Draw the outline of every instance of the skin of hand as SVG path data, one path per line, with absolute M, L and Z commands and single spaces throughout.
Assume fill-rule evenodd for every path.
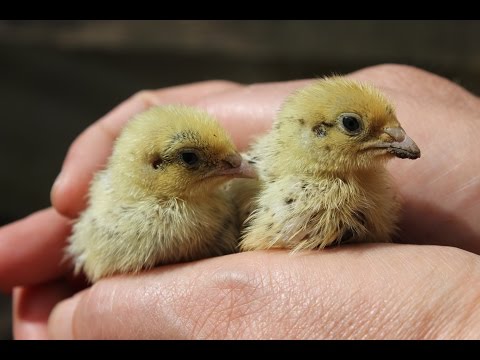
M 415 159 L 420 157 L 420 150 L 399 124 L 393 106 L 379 91 L 370 85 L 337 76 L 321 79 L 295 92 L 287 98 L 272 126 L 272 130 L 258 140 L 249 152 L 250 162 L 254 162 L 259 174 L 259 193 L 254 195 L 251 217 L 247 218 L 241 247 L 243 251 L 274 248 L 286 248 L 294 251 L 320 249 L 335 243 L 356 242 L 389 242 L 397 229 L 399 205 L 392 187 L 390 178 L 384 166 L 387 161 L 394 157 Z M 248 188 L 244 193 L 253 193 L 250 189 L 253 185 L 247 184 Z M 244 212 L 247 205 L 243 204 L 239 211 Z M 234 194 L 243 194 L 238 188 Z M 241 203 L 249 200 L 242 196 Z
M 83 269 L 89 281 L 94 282 L 103 277 L 124 273 L 135 273 L 158 265 L 189 261 L 232 253 L 237 249 L 240 230 L 237 211 L 228 193 L 222 186 L 227 181 L 236 177 L 253 177 L 255 173 L 237 151 L 229 136 L 214 118 L 202 111 L 190 107 L 174 105 L 149 108 L 129 121 L 115 143 L 113 151 L 106 168 L 95 175 L 89 194 L 89 205 L 74 225 L 67 252 L 74 261 L 76 274 Z
M 231 83 L 214 81 L 140 93 L 125 102 L 87 129 L 72 145 L 52 193 L 53 209 L 43 210 L 0 229 L 0 287 L 7 292 L 14 288 L 14 334 L 17 339 L 64 338 L 420 338 L 480 338 L 480 308 L 480 224 L 477 217 L 480 212 L 480 159 L 472 149 L 480 135 L 477 124 L 480 113 L 480 100 L 456 84 L 425 71 L 403 65 L 380 65 L 358 71 L 347 77 L 374 84 L 395 103 L 398 118 L 423 151 L 422 158 L 415 161 L 398 161 L 388 167 L 404 203 L 400 226 L 402 241 L 417 245 L 391 244 L 359 244 L 292 256 L 281 250 L 247 252 L 182 264 L 164 266 L 133 276 L 120 276 L 103 279 L 72 297 L 72 283 L 64 279 L 67 269 L 58 267 L 69 230 L 69 218 L 75 218 L 85 207 L 84 197 L 93 173 L 103 167 L 111 151 L 114 140 L 129 117 L 151 106 L 169 103 L 183 103 L 203 108 L 218 118 L 242 151 L 255 136 L 266 131 L 285 97 L 294 90 L 306 86 L 310 80 L 245 86 Z

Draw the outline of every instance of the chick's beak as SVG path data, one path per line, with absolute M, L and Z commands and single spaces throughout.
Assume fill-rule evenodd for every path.
M 218 168 L 211 172 L 209 176 L 228 176 L 242 178 L 256 178 L 257 175 L 254 169 L 239 153 L 234 153 L 227 156 L 222 160 L 218 166 Z
M 398 127 L 394 128 L 385 128 L 384 132 L 392 137 L 394 141 L 390 142 L 383 142 L 377 145 L 377 147 L 385 148 L 391 153 L 397 157 L 402 158 L 416 159 L 420 157 L 421 153 L 420 150 L 413 140 L 408 136 L 402 128 Z

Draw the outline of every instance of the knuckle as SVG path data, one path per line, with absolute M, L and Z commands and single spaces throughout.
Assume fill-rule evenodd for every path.
M 139 102 L 143 104 L 145 109 L 146 109 L 157 104 L 157 100 L 156 91 L 152 90 L 143 90 L 136 92 L 131 98 L 132 101 Z

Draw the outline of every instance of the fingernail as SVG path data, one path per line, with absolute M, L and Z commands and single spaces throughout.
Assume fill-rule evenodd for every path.
M 80 296 L 75 296 L 57 304 L 52 311 L 49 317 L 48 326 L 48 333 L 50 338 L 54 340 L 73 340 L 73 318 L 75 311 L 80 299 Z
M 64 187 L 65 180 L 65 176 L 62 170 L 58 175 L 53 184 L 50 193 L 50 201 L 53 206 L 59 211 L 58 207 L 57 209 L 58 202 L 61 197 L 59 197 L 59 190 L 63 187 Z

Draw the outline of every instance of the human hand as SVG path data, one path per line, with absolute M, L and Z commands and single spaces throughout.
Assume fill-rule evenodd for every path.
M 108 279 L 81 293 L 68 304 L 59 306 L 52 317 L 50 328 L 52 335 L 71 334 L 70 310 L 75 309 L 75 334 L 79 336 L 122 337 L 203 336 L 234 337 L 443 337 L 470 336 L 468 332 L 454 332 L 457 320 L 467 316 L 478 319 L 478 308 L 471 299 L 478 295 L 478 256 L 450 248 L 386 245 L 347 246 L 293 258 L 281 252 L 247 253 L 161 268 L 136 276 Z M 480 254 L 480 225 L 475 220 L 480 208 L 480 160 L 469 150 L 479 132 L 474 123 L 480 108 L 478 98 L 446 80 L 413 68 L 387 65 L 364 69 L 350 76 L 377 84 L 396 103 L 399 120 L 422 149 L 422 159 L 412 162 L 391 162 L 390 169 L 405 201 L 402 242 L 450 245 Z M 240 147 L 245 146 L 254 135 L 266 130 L 283 98 L 293 89 L 305 85 L 305 81 L 247 86 L 220 82 L 197 84 L 145 93 L 135 96 L 91 127 L 72 145 L 60 178 L 51 194 L 56 210 L 73 218 L 84 206 L 84 196 L 92 173 L 106 162 L 113 140 L 129 117 L 152 104 L 181 102 L 205 108 L 220 119 Z M 0 285 L 7 289 L 12 286 L 44 283 L 59 277 L 65 270 L 57 267 L 68 228 L 67 221 L 51 209 L 0 230 L 0 258 L 8 260 L 0 265 Z M 15 334 L 17 338 L 46 336 L 46 320 L 53 305 L 69 294 L 65 283 L 58 283 L 16 290 Z M 220 307 L 229 301 L 228 293 L 239 294 L 231 308 L 232 317 L 242 308 L 254 318 L 238 317 L 244 325 L 235 330 L 235 325 L 224 333 L 188 331 L 188 310 L 179 305 L 173 313 L 164 314 L 162 308 L 168 308 L 166 301 L 181 298 L 179 293 L 157 292 L 172 280 L 205 315 L 205 324 L 217 324 L 219 329 L 235 322 L 220 311 L 211 311 L 215 307 L 206 300 L 218 299 Z M 317 315 L 317 320 L 333 324 L 345 321 L 359 331 L 351 333 L 340 325 L 328 334 L 306 323 L 303 331 L 278 332 L 258 331 L 255 319 L 271 320 L 271 331 L 279 329 L 279 317 L 284 319 L 289 310 L 298 312 L 298 321 Z M 351 314 L 331 310 L 328 300 L 317 294 L 331 294 L 331 299 L 341 299 L 340 304 L 351 301 L 334 285 L 338 281 L 346 292 L 359 289 L 363 306 L 352 301 Z M 261 313 L 243 292 L 234 290 L 239 287 L 258 289 L 253 292 L 268 300 L 274 295 L 284 300 L 265 304 Z M 398 321 L 406 329 L 379 328 L 375 315 L 369 316 L 367 309 L 376 308 L 387 315 L 383 321 Z M 424 321 L 419 329 L 412 325 L 412 314 L 432 314 L 432 310 L 439 311 L 441 321 Z M 111 293 L 112 285 L 116 290 L 111 303 L 116 312 L 106 313 L 96 301 Z M 140 327 L 121 328 L 115 321 L 130 324 L 130 315 L 145 320 Z M 90 320 L 89 326 L 102 325 L 101 333 L 91 332 L 84 334 L 80 330 L 86 320 Z M 159 332 L 178 322 L 186 323 L 183 332 Z M 233 284 L 233 288 L 217 285 L 218 279 L 209 277 L 213 268 L 221 272 L 221 283 Z M 405 302 L 395 302 L 408 285 L 413 291 Z M 452 306 L 447 299 L 463 296 L 462 303 Z M 45 309 L 41 315 L 32 316 L 27 309 Z M 193 274 L 204 274 L 206 280 L 195 283 Z M 205 297 L 201 288 L 212 289 L 212 297 Z M 462 325 L 474 338 L 479 332 Z M 439 325 L 447 327 L 443 333 L 432 331 Z M 158 286 L 144 289 L 152 278 Z M 431 310 L 426 298 L 435 300 L 435 308 Z M 141 307 L 155 298 L 157 306 Z M 144 292 L 143 296 L 132 298 L 126 294 Z M 35 260 L 35 271 L 24 265 Z M 45 220 L 55 221 L 54 226 L 45 227 Z M 10 255 L 15 240 L 17 256 Z M 440 305 L 441 301 L 451 305 L 447 311 Z M 377 279 L 386 280 L 374 290 Z M 470 286 L 467 290 L 460 284 L 464 281 Z M 265 281 L 266 277 L 272 278 L 276 283 Z M 192 313 L 192 322 L 199 317 Z M 316 305 L 302 307 L 306 302 Z

